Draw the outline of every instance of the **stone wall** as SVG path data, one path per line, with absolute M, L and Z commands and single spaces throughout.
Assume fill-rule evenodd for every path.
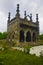
M 25 41 L 22 43 L 25 45 L 27 43 L 27 46 L 28 44 L 29 46 L 28 42 L 27 42 L 26 41 L 26 33 L 29 31 L 31 34 L 31 41 L 32 43 L 32 36 L 34 32 L 36 35 L 36 42 L 38 37 L 37 38 L 38 33 L 37 35 L 37 30 L 35 29 L 28 28 L 24 28 L 20 27 L 20 25 L 21 23 L 29 26 L 37 27 L 38 26 L 34 23 L 26 20 L 27 21 L 23 20 L 22 20 L 18 18 L 18 19 L 13 20 L 8 26 L 7 28 L 8 28 L 7 32 L 8 34 L 7 39 L 11 41 L 10 42 L 12 41 L 18 43 L 16 45 L 18 46 L 23 44 L 21 44 L 22 42 L 20 42 L 20 31 L 23 30 L 24 31 Z M 14 34 L 14 38 L 12 38 L 13 36 Z M 9 37 L 10 35 L 10 39 Z M 33 44 L 29 44 L 31 45 Z

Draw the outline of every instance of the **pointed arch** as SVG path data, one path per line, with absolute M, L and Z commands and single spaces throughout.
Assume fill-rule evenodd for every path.
M 14 39 L 15 32 L 13 32 L 12 35 L 12 39 Z
M 24 42 L 24 31 L 22 29 L 20 32 L 20 42 Z
M 29 42 L 31 41 L 31 33 L 28 31 L 26 34 L 26 41 Z
M 12 36 L 12 39 L 14 39 L 14 33 Z
M 36 33 L 34 32 L 32 38 L 34 43 L 36 40 Z

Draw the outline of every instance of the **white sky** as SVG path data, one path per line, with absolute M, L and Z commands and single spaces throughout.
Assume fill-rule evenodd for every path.
M 20 13 L 21 17 L 24 17 L 24 11 L 26 10 L 27 11 L 27 15 L 31 13 L 32 13 L 33 17 L 33 21 L 36 21 L 36 18 L 35 17 L 37 12 L 39 15 L 39 22 L 40 34 L 43 34 L 43 0 L 0 0 L 0 32 L 8 31 L 7 30 L 7 23 L 8 13 L 10 10 L 11 14 L 11 18 L 15 16 L 16 12 L 17 3 L 18 4 L 20 4 Z M 22 13 L 22 14 L 21 15 L 21 13 Z

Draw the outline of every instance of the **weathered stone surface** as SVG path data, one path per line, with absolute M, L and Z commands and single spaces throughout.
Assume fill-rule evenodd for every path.
M 39 26 L 38 21 L 34 23 L 35 22 L 33 22 L 29 20 L 28 22 L 28 19 L 22 18 L 21 19 L 19 15 L 18 14 L 20 13 L 16 13 L 15 19 L 14 17 L 11 21 L 10 19 L 10 23 L 8 23 L 7 29 L 8 37 L 7 35 L 7 39 L 9 42 L 9 38 L 11 42 L 13 38 L 14 42 L 16 42 L 17 47 L 18 46 L 25 45 L 27 44 L 28 46 L 29 44 L 32 45 L 32 44 L 28 42 L 37 42 L 39 37 Z M 20 32 L 21 30 L 21 34 Z M 33 44 L 34 46 L 34 43 Z

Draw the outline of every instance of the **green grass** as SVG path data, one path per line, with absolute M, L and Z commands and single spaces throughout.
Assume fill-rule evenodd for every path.
M 4 64 L 2 65 L 43 65 L 43 57 L 42 59 L 39 57 L 37 57 L 33 55 L 25 54 L 25 53 L 20 51 L 14 50 L 12 49 L 11 51 L 11 47 L 9 50 L 5 51 L 0 51 L 0 62 Z
M 6 40 L 0 40 L 0 46 L 7 45 Z
M 25 49 L 29 49 L 33 46 L 24 46 Z
M 23 52 L 11 49 L 11 47 L 7 46 L 6 41 L 5 40 L 2 40 L 0 41 L 0 46 L 3 46 L 6 49 L 4 51 L 0 50 L 0 65 L 43 65 L 43 57 L 37 57 L 35 55 L 30 55 Z M 31 46 L 28 46 L 28 47 L 26 46 L 26 47 L 24 47 L 25 49 L 31 48 Z M 6 46 L 7 46 L 7 47 Z
M 43 40 L 39 40 L 37 43 L 41 45 L 43 45 Z

